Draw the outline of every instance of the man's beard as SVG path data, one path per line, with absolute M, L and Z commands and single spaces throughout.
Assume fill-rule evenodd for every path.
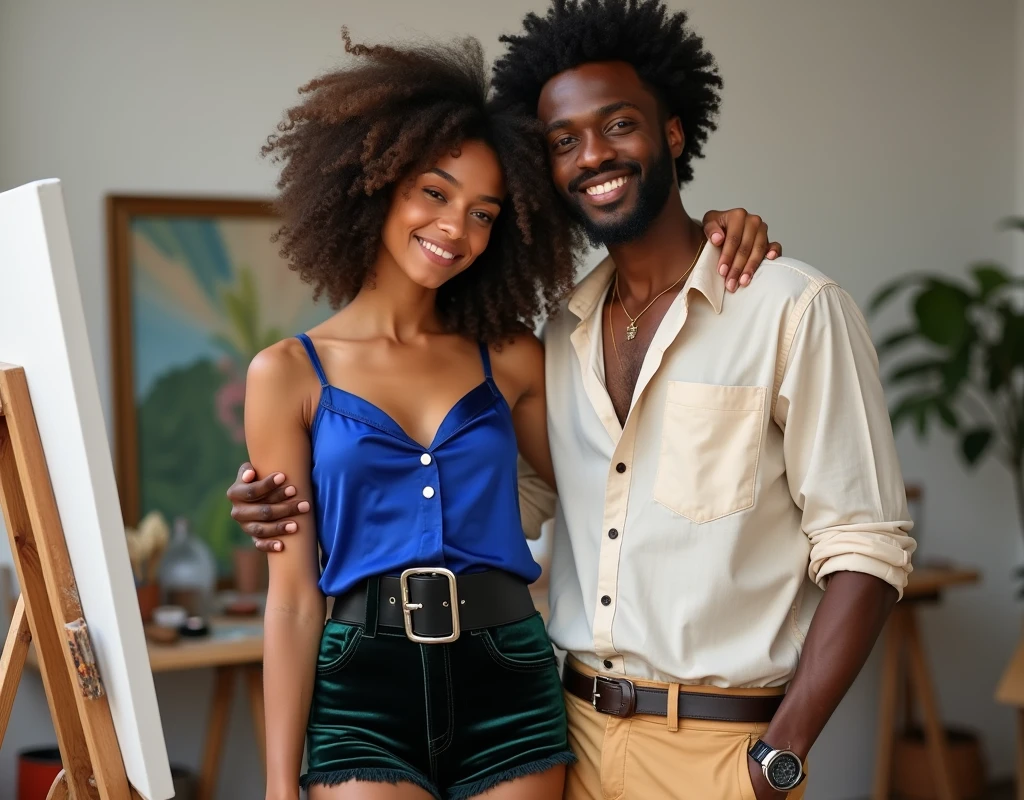
M 674 184 L 673 157 L 666 141 L 660 153 L 641 179 L 641 164 L 634 161 L 626 161 L 603 165 L 601 171 L 578 176 L 569 186 L 570 209 L 583 228 L 593 247 L 623 244 L 640 238 L 646 233 L 663 209 L 669 198 Z M 578 185 L 602 173 L 624 168 L 630 170 L 634 179 L 638 181 L 636 206 L 629 215 L 614 222 L 602 223 L 595 221 L 584 209 L 583 202 L 579 195 Z

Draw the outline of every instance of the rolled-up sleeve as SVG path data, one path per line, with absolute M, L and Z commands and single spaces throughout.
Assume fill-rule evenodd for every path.
M 878 369 L 877 357 L 865 319 L 849 294 L 833 283 L 809 286 L 805 297 L 796 305 L 790 327 L 794 331 L 775 407 L 775 419 L 784 432 L 784 453 L 791 496 L 802 511 L 802 528 L 811 543 L 809 577 L 824 589 L 829 575 L 843 570 L 871 574 L 894 586 L 902 598 L 916 544 L 910 533 L 913 523 L 909 518 L 904 485 Z
M 556 493 L 520 455 L 518 459 L 518 479 L 520 510 L 524 532 L 528 539 L 539 539 L 541 535 L 541 528 L 546 521 L 555 516 Z

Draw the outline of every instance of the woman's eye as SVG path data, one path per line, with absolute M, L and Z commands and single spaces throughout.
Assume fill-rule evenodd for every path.
M 484 212 L 474 212 L 474 215 L 479 219 L 487 223 L 493 222 L 493 218 L 488 214 Z
M 443 195 L 439 192 L 435 190 L 426 187 L 423 191 L 429 196 L 435 200 L 444 201 L 445 199 Z

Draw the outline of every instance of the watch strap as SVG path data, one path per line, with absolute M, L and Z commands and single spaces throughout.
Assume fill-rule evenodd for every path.
M 773 748 L 762 741 L 759 739 L 748 752 L 751 758 L 752 758 L 758 763 L 763 765 L 764 761 L 768 754 L 772 752 Z

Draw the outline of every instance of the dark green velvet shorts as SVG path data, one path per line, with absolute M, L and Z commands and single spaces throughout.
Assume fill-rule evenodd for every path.
M 555 656 L 539 613 L 524 620 L 491 629 L 465 632 L 451 644 L 420 644 L 409 641 L 399 629 L 328 622 L 322 637 L 307 734 L 308 770 L 301 785 L 334 785 L 353 779 L 388 783 L 413 782 L 440 800 L 470 798 L 500 783 L 575 761 L 567 743 L 567 722 Z

